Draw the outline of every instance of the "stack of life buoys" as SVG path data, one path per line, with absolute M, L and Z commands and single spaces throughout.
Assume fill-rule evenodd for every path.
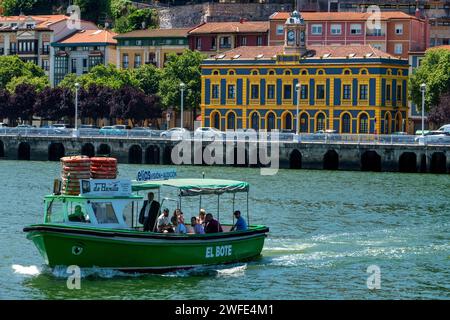
M 72 157 L 65 157 L 61 158 L 62 172 L 61 171 L 62 181 L 62 193 L 69 195 L 80 195 L 80 180 L 85 179 L 90 179 L 91 175 L 91 161 L 89 157 L 83 156 L 74 156 Z
M 116 179 L 118 171 L 117 168 L 117 159 L 113 158 L 101 157 L 94 157 L 90 158 L 91 164 L 90 170 L 91 174 L 91 178 L 96 179 Z

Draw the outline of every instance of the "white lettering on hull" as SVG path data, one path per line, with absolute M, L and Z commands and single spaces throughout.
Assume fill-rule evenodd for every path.
M 232 254 L 232 245 L 226 245 L 226 246 L 206 247 L 206 252 L 205 257 L 207 258 L 222 257 L 231 256 Z

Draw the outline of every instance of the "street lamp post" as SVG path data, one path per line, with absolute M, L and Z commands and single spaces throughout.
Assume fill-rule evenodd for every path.
M 299 132 L 299 113 L 300 95 L 300 89 L 301 87 L 299 83 L 297 83 L 296 86 L 297 95 L 296 112 L 296 130 L 295 134 L 297 135 Z
M 184 92 L 186 85 L 182 82 L 180 83 L 181 97 L 181 123 L 180 127 L 183 128 L 184 126 L 183 127 L 184 107 Z
M 421 118 L 422 124 L 422 136 L 424 136 L 424 132 L 425 122 L 424 117 L 425 119 L 425 98 L 426 84 L 424 83 L 422 83 L 420 87 L 422 94 L 422 120 Z
M 75 124 L 74 129 L 75 127 L 74 136 L 78 136 L 78 94 L 80 86 L 79 82 L 75 83 Z

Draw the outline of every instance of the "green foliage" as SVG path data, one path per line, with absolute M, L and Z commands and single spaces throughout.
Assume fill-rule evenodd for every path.
M 16 56 L 0 56 L 0 89 L 5 89 L 11 81 L 15 78 L 30 78 L 30 82 L 32 78 L 41 78 L 45 77 L 45 73 L 43 69 L 33 63 L 29 62 L 26 63 Z M 17 85 L 18 80 L 14 80 Z
M 98 23 L 100 17 L 104 14 L 109 13 L 110 4 L 110 0 L 75 0 L 73 5 L 79 5 L 81 12 L 81 19 L 91 21 Z
M 429 110 L 439 105 L 440 96 L 450 90 L 450 51 L 443 49 L 434 49 L 427 52 L 419 68 L 416 69 L 414 73 L 410 78 L 409 85 L 409 92 L 411 100 L 421 109 L 422 101 L 422 94 L 420 90 L 420 85 L 425 82 L 426 86 L 426 90 L 425 99 L 426 109 Z
M 111 0 L 110 7 L 111 16 L 115 19 L 117 19 L 126 15 L 132 10 L 132 5 L 131 5 L 129 0 Z
M 47 76 L 37 77 L 21 76 L 19 77 L 15 77 L 7 84 L 6 89 L 10 92 L 12 93 L 16 91 L 17 86 L 21 85 L 22 84 L 28 84 L 34 86 L 36 90 L 38 93 L 45 89 L 45 88 L 50 86 L 50 84 Z
M 33 8 L 37 1 L 38 0 L 2 0 L 1 4 L 4 10 L 4 14 L 9 16 L 10 15 L 18 15 L 22 13 L 26 14 L 31 12 Z
M 200 65 L 206 57 L 199 52 L 186 50 L 182 55 L 170 54 L 165 67 L 162 71 L 162 75 L 159 87 L 159 93 L 163 106 L 167 108 L 168 107 L 174 106 L 179 108 L 181 99 L 180 84 L 182 82 L 186 85 L 185 94 L 185 108 L 195 110 L 199 107 L 201 100 L 201 74 Z
M 129 7 L 127 10 L 130 13 L 127 15 L 123 15 L 116 18 L 114 30 L 118 33 L 124 33 L 136 30 L 142 29 L 143 24 L 145 23 L 146 28 L 155 28 L 158 24 L 156 11 L 149 9 L 137 9 Z
M 144 65 L 131 71 L 133 76 L 136 80 L 140 89 L 147 94 L 157 94 L 159 89 L 159 83 L 161 80 L 161 75 L 162 73 L 160 69 L 151 64 L 147 64 L 149 65 Z

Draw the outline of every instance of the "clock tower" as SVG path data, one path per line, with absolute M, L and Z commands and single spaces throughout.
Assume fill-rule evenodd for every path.
M 302 16 L 298 11 L 294 11 L 291 15 L 287 20 L 285 24 L 285 35 L 284 54 L 298 54 L 302 55 L 306 53 L 306 26 Z

